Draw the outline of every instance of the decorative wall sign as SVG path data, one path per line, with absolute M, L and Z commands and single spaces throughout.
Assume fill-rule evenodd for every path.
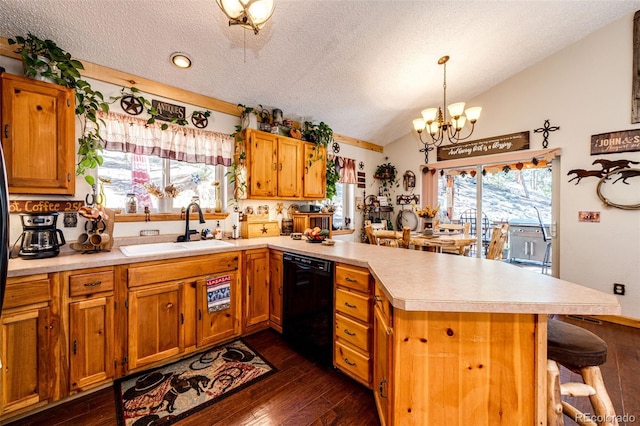
M 357 187 L 360 188 L 365 188 L 366 186 L 366 177 L 365 172 L 357 172 Z
M 591 136 L 591 155 L 618 153 L 640 151 L 640 129 L 630 130 L 605 133 Z
M 37 213 L 60 212 L 77 212 L 79 208 L 85 205 L 85 200 L 55 200 L 51 201 L 45 200 L 11 200 L 9 203 L 9 213 Z
M 529 131 L 514 133 L 475 141 L 466 143 L 449 145 L 438 147 L 437 152 L 437 157 L 438 161 L 481 156 L 495 154 L 524 150 L 529 149 Z
M 396 204 L 399 205 L 409 205 L 413 204 L 418 205 L 420 204 L 420 197 L 419 195 L 411 194 L 407 194 L 403 195 L 397 195 L 396 198 Z
M 173 119 L 177 119 L 184 120 L 186 117 L 186 108 L 183 106 L 176 105 L 156 100 L 152 100 L 152 106 L 157 110 L 158 114 L 155 118 L 159 120 L 167 121 L 171 121 Z
M 581 222 L 593 222 L 597 223 L 600 222 L 600 212 L 598 211 L 579 211 L 578 214 L 578 221 Z

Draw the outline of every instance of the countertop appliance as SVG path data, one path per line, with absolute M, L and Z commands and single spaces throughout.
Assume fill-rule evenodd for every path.
M 317 205 L 313 204 L 302 204 L 301 206 L 300 204 L 298 211 L 301 213 L 318 213 L 321 211 L 321 207 Z
M 286 252 L 283 256 L 283 337 L 288 343 L 302 354 L 323 364 L 332 365 L 333 341 L 333 273 L 334 266 L 332 261 Z
M 8 188 L 4 156 L 1 143 L 0 146 L 0 316 L 2 312 L 2 307 L 5 291 L 7 275 L 8 263 L 10 253 L 9 242 L 9 225 Z
M 58 212 L 32 214 L 28 213 L 20 214 L 23 228 L 19 253 L 20 257 L 31 259 L 35 259 L 53 257 L 59 255 L 59 246 L 66 244 L 62 231 L 57 229 L 57 225 Z
M 540 222 L 536 219 L 517 218 L 509 221 L 509 242 L 510 252 L 509 257 L 510 261 L 524 261 L 542 263 L 544 258 L 546 248 L 546 244 Z M 548 234 L 549 225 L 544 225 Z

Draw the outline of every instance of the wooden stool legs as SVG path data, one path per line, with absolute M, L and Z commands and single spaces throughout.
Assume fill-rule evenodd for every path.
M 613 405 L 605 387 L 599 366 L 590 366 L 579 369 L 584 383 L 566 383 L 560 384 L 560 376 L 558 362 L 548 359 L 547 374 L 547 426 L 564 426 L 563 413 L 582 426 L 619 426 Z M 584 413 L 561 399 L 561 395 L 579 397 L 589 397 L 594 413 Z

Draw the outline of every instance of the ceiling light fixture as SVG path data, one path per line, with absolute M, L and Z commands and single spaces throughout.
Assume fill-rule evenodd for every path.
M 444 66 L 443 101 L 443 107 L 429 108 L 422 111 L 422 118 L 414 119 L 413 122 L 414 129 L 419 133 L 420 140 L 424 146 L 420 151 L 425 153 L 425 163 L 428 163 L 428 152 L 439 146 L 447 139 L 452 144 L 466 139 L 470 137 L 474 130 L 475 124 L 479 117 L 481 112 L 481 107 L 474 107 L 464 110 L 465 103 L 461 102 L 448 105 L 448 110 L 451 120 L 449 121 L 447 117 L 446 90 L 446 64 L 450 56 L 443 56 L 438 60 L 438 64 Z M 464 127 L 467 121 L 472 125 L 469 134 L 463 138 L 461 135 L 461 131 Z M 424 129 L 429 134 L 430 138 L 423 136 Z
M 240 25 L 245 28 L 253 30 L 256 35 L 259 31 L 271 17 L 273 13 L 275 4 L 273 0 L 216 0 L 218 5 L 229 19 L 229 26 L 236 25 Z
M 171 61 L 176 67 L 185 69 L 191 67 L 192 63 L 191 59 L 184 53 L 176 52 L 171 55 Z

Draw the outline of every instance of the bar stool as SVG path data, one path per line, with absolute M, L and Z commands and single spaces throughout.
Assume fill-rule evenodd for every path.
M 580 327 L 557 320 L 549 319 L 547 330 L 547 354 L 548 362 L 547 371 L 548 391 L 547 422 L 549 426 L 556 426 L 563 425 L 563 413 L 580 425 L 596 426 L 618 426 L 615 411 L 603 381 L 599 366 L 606 361 L 607 351 L 607 344 L 600 338 L 594 334 Z M 576 397 L 589 397 L 594 413 L 585 414 L 561 399 L 561 395 Z M 575 383 L 569 382 L 560 384 L 558 363 L 582 376 L 584 383 Z

